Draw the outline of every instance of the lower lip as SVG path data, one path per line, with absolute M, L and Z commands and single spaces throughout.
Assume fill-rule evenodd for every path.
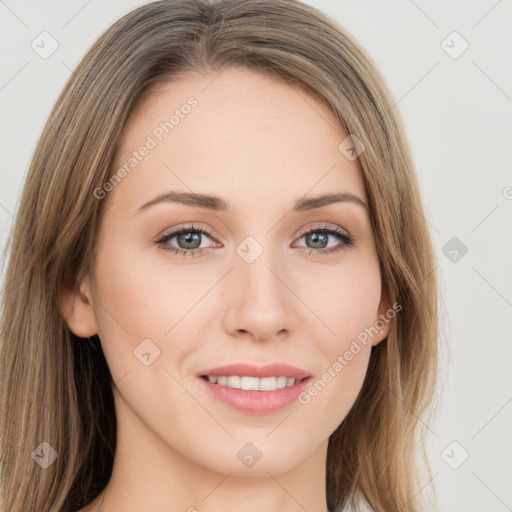
M 237 410 L 248 413 L 257 414 L 264 414 L 273 412 L 283 408 L 297 400 L 298 396 L 306 387 L 311 379 L 310 377 L 296 383 L 292 386 L 271 391 L 242 390 L 211 383 L 207 379 L 199 378 L 213 395 L 216 398 Z

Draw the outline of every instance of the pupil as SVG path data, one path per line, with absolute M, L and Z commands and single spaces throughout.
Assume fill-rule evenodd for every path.
M 185 234 L 181 234 L 179 237 L 179 241 L 180 245 L 184 244 L 186 249 L 194 249 L 199 247 L 200 245 L 200 233 L 192 232 L 188 232 Z M 190 246 L 191 243 L 193 245 L 191 246 Z M 189 244 L 189 245 L 188 247 L 187 244 Z
M 309 234 L 310 240 L 312 239 L 313 244 L 316 244 L 314 248 L 321 248 L 325 247 L 325 245 L 321 245 L 326 242 L 326 235 L 324 234 L 314 233 Z M 320 247 L 318 247 L 317 243 L 318 244 L 320 244 Z
M 180 245 L 185 245 L 187 249 L 197 249 L 200 245 L 200 233 L 190 231 L 186 233 L 178 236 Z M 314 248 L 324 248 L 327 240 L 326 234 L 316 232 L 308 235 L 309 241 L 313 243 Z

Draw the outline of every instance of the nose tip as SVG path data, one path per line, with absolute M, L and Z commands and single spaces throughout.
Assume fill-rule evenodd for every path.
M 233 333 L 244 336 L 251 334 L 254 339 L 261 341 L 281 337 L 293 328 L 295 324 L 295 318 L 292 307 L 293 296 L 283 282 L 263 259 L 259 259 L 249 265 L 243 260 L 232 276 L 233 294 L 230 303 L 230 310 L 227 316 L 227 327 Z

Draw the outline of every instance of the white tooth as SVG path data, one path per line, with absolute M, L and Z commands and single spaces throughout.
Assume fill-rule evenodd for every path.
M 288 378 L 284 376 L 260 378 L 247 376 L 208 376 L 209 382 L 236 389 L 267 391 L 271 391 L 288 387 L 293 386 L 297 380 L 293 378 Z
M 259 381 L 259 390 L 262 391 L 268 391 L 275 390 L 276 388 L 276 377 L 269 377 L 267 378 L 260 378 Z
M 246 390 L 259 390 L 259 378 L 255 377 L 242 376 L 240 385 L 241 389 Z
M 277 377 L 276 382 L 277 388 L 282 388 L 286 387 L 287 382 L 287 378 L 283 376 L 279 376 L 281 377 Z
M 240 387 L 240 380 L 241 380 L 240 376 L 230 376 L 227 379 L 227 383 L 225 384 L 229 387 L 239 389 Z

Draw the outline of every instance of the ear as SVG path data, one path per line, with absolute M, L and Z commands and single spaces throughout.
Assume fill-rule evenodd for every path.
M 381 300 L 378 308 L 377 315 L 375 319 L 375 326 L 378 332 L 373 337 L 371 343 L 372 346 L 376 346 L 378 344 L 386 338 L 389 332 L 391 323 L 392 316 L 388 313 L 390 310 L 394 312 L 392 308 L 389 300 L 385 292 L 382 292 L 381 296 Z
M 98 333 L 97 325 L 93 307 L 93 303 L 90 280 L 88 276 L 79 283 L 72 284 L 69 282 L 64 288 L 61 294 L 60 305 L 60 309 L 70 330 L 77 336 L 83 338 L 87 338 Z

